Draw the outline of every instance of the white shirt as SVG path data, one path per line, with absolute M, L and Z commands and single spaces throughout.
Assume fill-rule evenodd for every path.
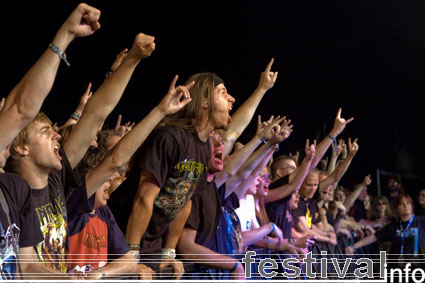
M 246 194 L 243 198 L 239 200 L 239 204 L 240 206 L 235 211 L 237 214 L 240 220 L 241 226 L 241 230 L 242 232 L 260 228 L 260 226 L 257 220 L 255 212 L 255 205 L 254 196 L 250 194 Z

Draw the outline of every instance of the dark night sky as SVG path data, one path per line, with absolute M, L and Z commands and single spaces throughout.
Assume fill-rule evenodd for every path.
M 86 2 L 102 10 L 101 29 L 89 38 L 76 39 L 66 51 L 72 68 L 61 65 L 54 87 L 42 109 L 55 121 L 64 122 L 77 105 L 80 97 L 91 80 L 94 90 L 102 83 L 103 77 L 119 51 L 131 45 L 136 33 L 141 32 L 155 36 L 157 48 L 153 55 L 140 64 L 118 106 L 106 122 L 113 124 L 118 113 L 123 113 L 124 120 L 139 121 L 164 95 L 174 74 L 179 74 L 181 83 L 192 74 L 202 71 L 214 71 L 223 78 L 229 91 L 237 99 L 236 108 L 250 95 L 257 85 L 261 73 L 272 56 L 275 60 L 274 70 L 279 72 L 278 81 L 264 98 L 257 112 L 264 117 L 274 113 L 290 117 L 294 124 L 294 132 L 288 141 L 282 144 L 280 153 L 293 152 L 302 147 L 306 138 L 321 138 L 331 129 L 338 106 L 343 108 L 343 117 L 355 116 L 355 121 L 348 126 L 342 137 L 359 137 L 360 150 L 342 183 L 351 184 L 370 172 L 375 180 L 376 168 L 425 178 L 423 137 L 425 116 L 421 99 L 425 91 L 425 2 L 421 1 L 244 1 L 237 4 L 233 1 L 123 1 L 92 1 Z M 47 47 L 59 27 L 76 5 L 78 1 L 35 1 L 26 3 L 21 1 L 1 7 L 3 70 L 1 89 L 4 97 Z M 246 142 L 255 130 L 253 122 L 240 139 Z M 409 190 L 415 190 L 424 183 L 405 181 Z

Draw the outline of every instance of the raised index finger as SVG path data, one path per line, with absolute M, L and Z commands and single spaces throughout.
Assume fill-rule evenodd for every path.
M 337 114 L 336 118 L 340 119 L 341 117 L 342 108 L 339 108 Z
M 266 68 L 265 72 L 270 72 L 272 66 L 274 61 L 274 57 L 273 59 L 272 57 Z

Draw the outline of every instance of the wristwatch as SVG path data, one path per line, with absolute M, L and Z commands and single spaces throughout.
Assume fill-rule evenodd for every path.
M 162 249 L 162 258 L 175 259 L 176 255 L 176 250 L 174 249 Z

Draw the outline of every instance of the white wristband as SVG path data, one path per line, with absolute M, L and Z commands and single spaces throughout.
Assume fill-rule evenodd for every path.
M 174 249 L 162 249 L 162 258 L 165 259 L 175 259 L 176 255 L 176 250 Z

